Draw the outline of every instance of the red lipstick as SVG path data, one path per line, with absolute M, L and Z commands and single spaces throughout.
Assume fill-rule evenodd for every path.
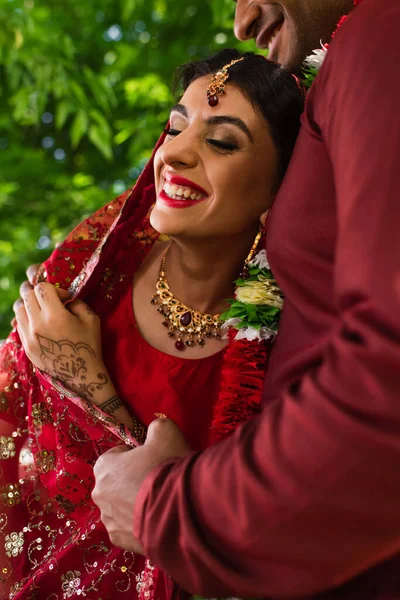
M 165 180 L 169 183 L 177 185 L 181 187 L 188 187 L 204 195 L 204 196 L 208 196 L 208 193 L 202 188 L 198 185 L 191 181 L 183 177 L 173 174 L 167 171 L 164 175 Z

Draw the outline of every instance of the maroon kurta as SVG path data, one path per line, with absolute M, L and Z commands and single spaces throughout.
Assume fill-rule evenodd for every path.
M 308 98 L 303 126 L 292 164 L 271 216 L 268 234 L 268 254 L 274 273 L 286 296 L 284 313 L 265 388 L 265 409 L 261 417 L 243 426 L 232 438 L 201 454 L 163 465 L 148 477 L 140 492 L 134 515 L 135 530 L 150 558 L 190 591 L 206 596 L 310 598 L 325 590 L 324 598 L 400 600 L 400 41 L 400 0 L 364 0 L 335 38 L 324 67 Z

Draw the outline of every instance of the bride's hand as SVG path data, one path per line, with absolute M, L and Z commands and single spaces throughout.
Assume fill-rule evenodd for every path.
M 25 291 L 23 298 L 16 301 L 14 307 L 19 335 L 27 356 L 37 368 L 49 374 L 79 396 L 98 406 L 103 411 L 131 429 L 137 424 L 120 398 L 108 374 L 102 358 L 101 345 L 101 330 L 100 319 L 92 309 L 81 300 L 75 300 L 65 307 L 59 297 L 59 293 L 56 287 L 48 283 L 40 283 L 34 289 Z
M 109 383 L 109 377 L 102 359 L 101 346 L 101 331 L 99 318 L 83 300 L 76 300 L 70 303 L 67 309 L 61 302 L 56 287 L 48 283 L 40 283 L 32 290 L 26 292 L 22 300 L 17 301 L 14 306 L 20 337 L 28 357 L 35 366 L 60 381 L 73 391 L 89 400 L 95 401 L 95 395 Z

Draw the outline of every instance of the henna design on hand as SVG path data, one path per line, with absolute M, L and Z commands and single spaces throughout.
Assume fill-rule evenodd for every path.
M 90 401 L 93 401 L 95 392 L 101 390 L 108 382 L 108 378 L 105 373 L 98 373 L 94 381 L 87 381 L 88 365 L 86 356 L 90 359 L 96 358 L 96 354 L 88 344 L 80 342 L 75 344 L 68 340 L 55 341 L 45 337 L 37 335 L 41 351 L 41 359 L 45 372 L 61 382 L 72 391 L 85 398 Z
M 38 292 L 41 299 L 45 301 L 47 298 L 45 290 L 43 285 L 38 284 L 36 287 L 37 287 Z
M 28 300 L 28 296 L 26 295 L 24 295 L 22 300 L 23 300 L 24 307 L 28 314 L 30 314 L 32 313 L 31 308 L 29 305 Z
M 124 407 L 125 406 L 117 394 L 106 401 L 99 405 L 99 408 L 105 412 L 110 415 L 114 414 L 117 410 Z

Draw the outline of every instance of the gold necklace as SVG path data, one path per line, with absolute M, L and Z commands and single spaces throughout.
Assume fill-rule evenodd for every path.
M 156 292 L 150 302 L 154 305 L 158 305 L 157 309 L 164 317 L 162 324 L 167 328 L 169 337 L 176 339 L 175 346 L 176 350 L 183 351 L 187 347 L 193 347 L 197 344 L 202 347 L 205 345 L 205 338 L 212 338 L 221 339 L 221 328 L 223 323 L 220 319 L 220 314 L 213 315 L 194 310 L 177 299 L 172 292 L 168 283 L 165 271 L 165 265 L 170 246 L 169 246 L 164 255 L 161 262 L 158 278 L 156 284 Z M 260 227 L 251 249 L 245 261 L 241 276 L 246 277 L 248 270 L 248 266 L 257 248 L 262 235 L 263 227 Z
M 161 262 L 159 274 L 156 285 L 156 293 L 151 300 L 151 304 L 155 305 L 159 305 L 157 310 L 164 316 L 163 325 L 168 328 L 168 335 L 172 338 L 176 338 L 175 347 L 177 350 L 182 351 L 187 347 L 193 347 L 197 344 L 202 347 L 205 343 L 204 337 L 213 337 L 217 339 L 221 339 L 221 329 L 222 323 L 219 318 L 220 314 L 213 315 L 194 310 L 178 300 L 171 291 L 165 273 L 165 264 L 169 249 L 168 248 Z

